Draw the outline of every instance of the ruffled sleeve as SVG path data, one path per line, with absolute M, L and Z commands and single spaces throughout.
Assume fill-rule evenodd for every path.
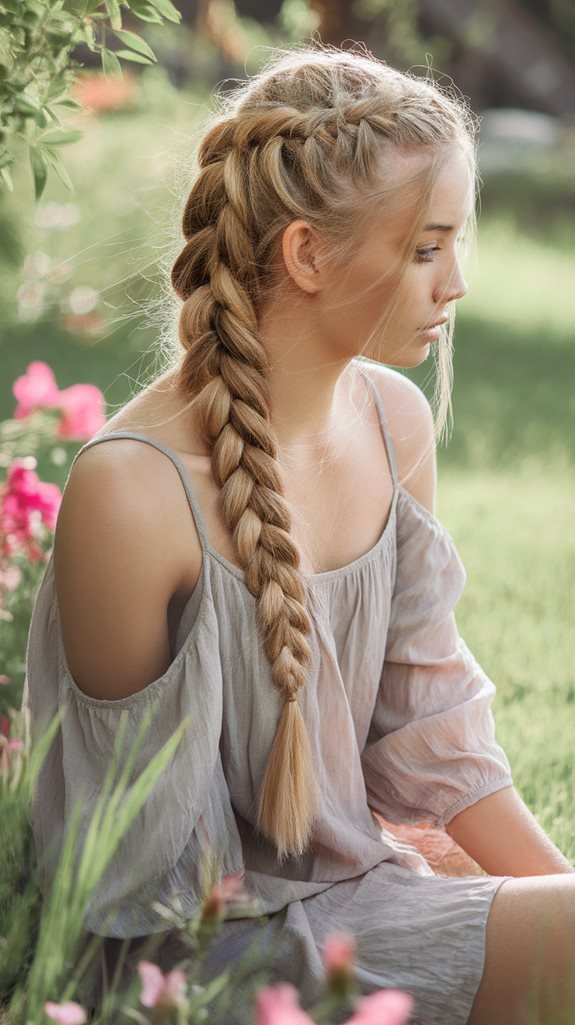
M 70 823 L 76 822 L 78 856 L 103 793 L 104 782 L 111 767 L 116 762 L 115 782 L 131 760 L 131 768 L 126 775 L 127 800 L 149 764 L 185 721 L 188 725 L 166 768 L 157 778 L 144 803 L 123 836 L 88 908 L 84 924 L 90 931 L 116 937 L 138 936 L 166 928 L 165 919 L 155 911 L 154 904 L 179 905 L 185 917 L 191 917 L 202 900 L 206 869 L 219 863 L 222 875 L 242 868 L 242 850 L 219 753 L 222 712 L 222 683 L 218 652 L 218 626 L 211 601 L 201 601 L 193 627 L 164 675 L 130 697 L 113 701 L 91 699 L 74 683 L 64 655 L 51 559 L 35 602 L 28 640 L 24 709 L 27 714 L 32 742 L 36 743 L 57 712 L 64 717 L 36 782 L 30 811 L 44 890 L 51 885 Z
M 496 742 L 491 705 L 496 690 L 458 634 L 453 611 L 464 589 L 465 572 L 451 538 L 437 520 L 405 490 L 400 488 L 398 510 L 397 563 L 384 668 L 362 762 L 370 807 L 392 822 L 432 821 L 442 825 L 483 797 L 512 784 L 510 765 L 504 752 Z

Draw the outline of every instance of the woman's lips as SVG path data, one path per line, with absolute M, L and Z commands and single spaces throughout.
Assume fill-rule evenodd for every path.
M 442 326 L 449 320 L 447 315 L 430 325 L 419 329 L 419 333 L 423 334 L 430 340 L 440 340 Z

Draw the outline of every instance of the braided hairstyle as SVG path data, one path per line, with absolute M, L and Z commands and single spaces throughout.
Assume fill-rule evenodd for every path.
M 264 647 L 283 706 L 258 796 L 258 829 L 275 843 L 279 857 L 302 853 L 309 842 L 317 797 L 310 748 L 296 694 L 305 682 L 310 655 L 306 584 L 299 568 L 299 552 L 291 536 L 291 524 L 271 421 L 267 352 L 258 334 L 258 321 L 282 231 L 297 217 L 344 247 L 357 232 L 358 208 L 373 201 L 374 183 L 381 181 L 382 158 L 389 147 L 429 151 L 435 158 L 439 149 L 456 141 L 470 147 L 471 133 L 467 108 L 430 82 L 394 71 L 370 55 L 313 44 L 277 54 L 265 68 L 226 97 L 201 142 L 198 155 L 199 172 L 185 206 L 183 221 L 184 248 L 172 268 L 172 285 L 182 301 L 178 335 L 184 351 L 177 387 L 186 402 L 193 398 L 199 427 L 211 454 L 212 474 L 220 490 L 222 512 L 256 607 Z

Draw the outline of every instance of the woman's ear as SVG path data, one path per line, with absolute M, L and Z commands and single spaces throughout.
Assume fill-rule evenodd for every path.
M 284 231 L 282 238 L 282 255 L 288 273 L 296 285 L 303 290 L 311 294 L 317 293 L 320 289 L 322 281 L 322 269 L 323 264 L 320 258 L 320 246 L 317 234 L 305 220 L 293 220 Z

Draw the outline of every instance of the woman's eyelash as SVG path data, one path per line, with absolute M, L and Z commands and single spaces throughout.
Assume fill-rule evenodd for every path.
M 439 251 L 440 247 L 436 245 L 432 245 L 434 246 L 423 247 L 416 250 L 416 260 L 419 262 L 430 262 L 433 258 L 433 254 L 438 251 Z

